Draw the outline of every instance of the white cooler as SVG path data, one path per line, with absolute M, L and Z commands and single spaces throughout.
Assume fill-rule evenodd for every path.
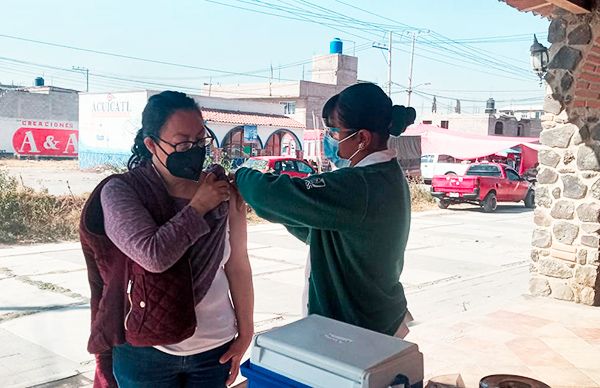
M 251 355 L 251 365 L 255 365 L 311 387 L 336 388 L 383 388 L 391 386 L 405 387 L 422 387 L 424 376 L 423 356 L 417 345 L 403 340 L 316 315 L 312 315 L 304 319 L 259 335 L 255 337 Z

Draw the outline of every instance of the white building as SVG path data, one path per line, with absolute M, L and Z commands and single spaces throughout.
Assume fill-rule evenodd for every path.
M 438 126 L 442 128 L 450 129 L 472 134 L 520 137 L 539 137 L 542 130 L 541 119 L 543 112 L 543 106 L 514 106 L 502 108 L 496 111 L 493 99 L 489 99 L 486 113 L 473 114 L 457 113 L 451 113 L 447 114 L 434 112 L 432 113 L 422 113 L 420 122 L 423 124 L 430 124 Z
M 285 115 L 283 105 L 263 102 L 247 101 L 189 95 L 200 105 L 207 127 L 216 140 L 214 147 L 211 151 L 217 157 L 224 154 L 233 159 L 242 159 L 259 155 L 287 155 L 301 158 L 303 146 L 302 142 L 304 126 L 300 123 Z M 141 127 L 141 115 L 149 97 L 160 92 L 145 90 L 139 91 L 107 93 L 81 93 L 79 100 L 79 159 L 81 168 L 88 168 L 101 165 L 122 165 L 128 161 L 136 133 Z

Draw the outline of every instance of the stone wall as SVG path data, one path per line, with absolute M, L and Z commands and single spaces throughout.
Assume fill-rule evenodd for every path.
M 590 305 L 600 306 L 600 280 L 599 271 L 600 225 L 600 18 L 597 11 L 587 15 L 573 15 L 565 12 L 555 15 L 549 29 L 550 53 L 551 59 L 546 79 L 551 90 L 545 104 L 546 114 L 543 118 L 543 129 L 540 140 L 543 146 L 539 153 L 538 184 L 536 190 L 535 229 L 532 240 L 532 256 L 530 290 L 532 294 L 543 295 Z

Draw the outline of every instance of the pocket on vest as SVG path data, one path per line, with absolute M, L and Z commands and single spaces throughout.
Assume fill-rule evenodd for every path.
M 124 324 L 126 332 L 138 334 L 143 326 L 145 320 L 147 308 L 147 299 L 144 275 L 135 275 L 130 278 L 128 282 L 127 291 L 128 301 Z

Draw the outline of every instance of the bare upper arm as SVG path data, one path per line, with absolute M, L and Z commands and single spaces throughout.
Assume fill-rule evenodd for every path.
M 234 266 L 248 262 L 247 245 L 247 232 L 246 205 L 240 197 L 235 194 L 231 196 L 229 210 L 230 239 L 231 251 L 231 256 L 227 266 Z

